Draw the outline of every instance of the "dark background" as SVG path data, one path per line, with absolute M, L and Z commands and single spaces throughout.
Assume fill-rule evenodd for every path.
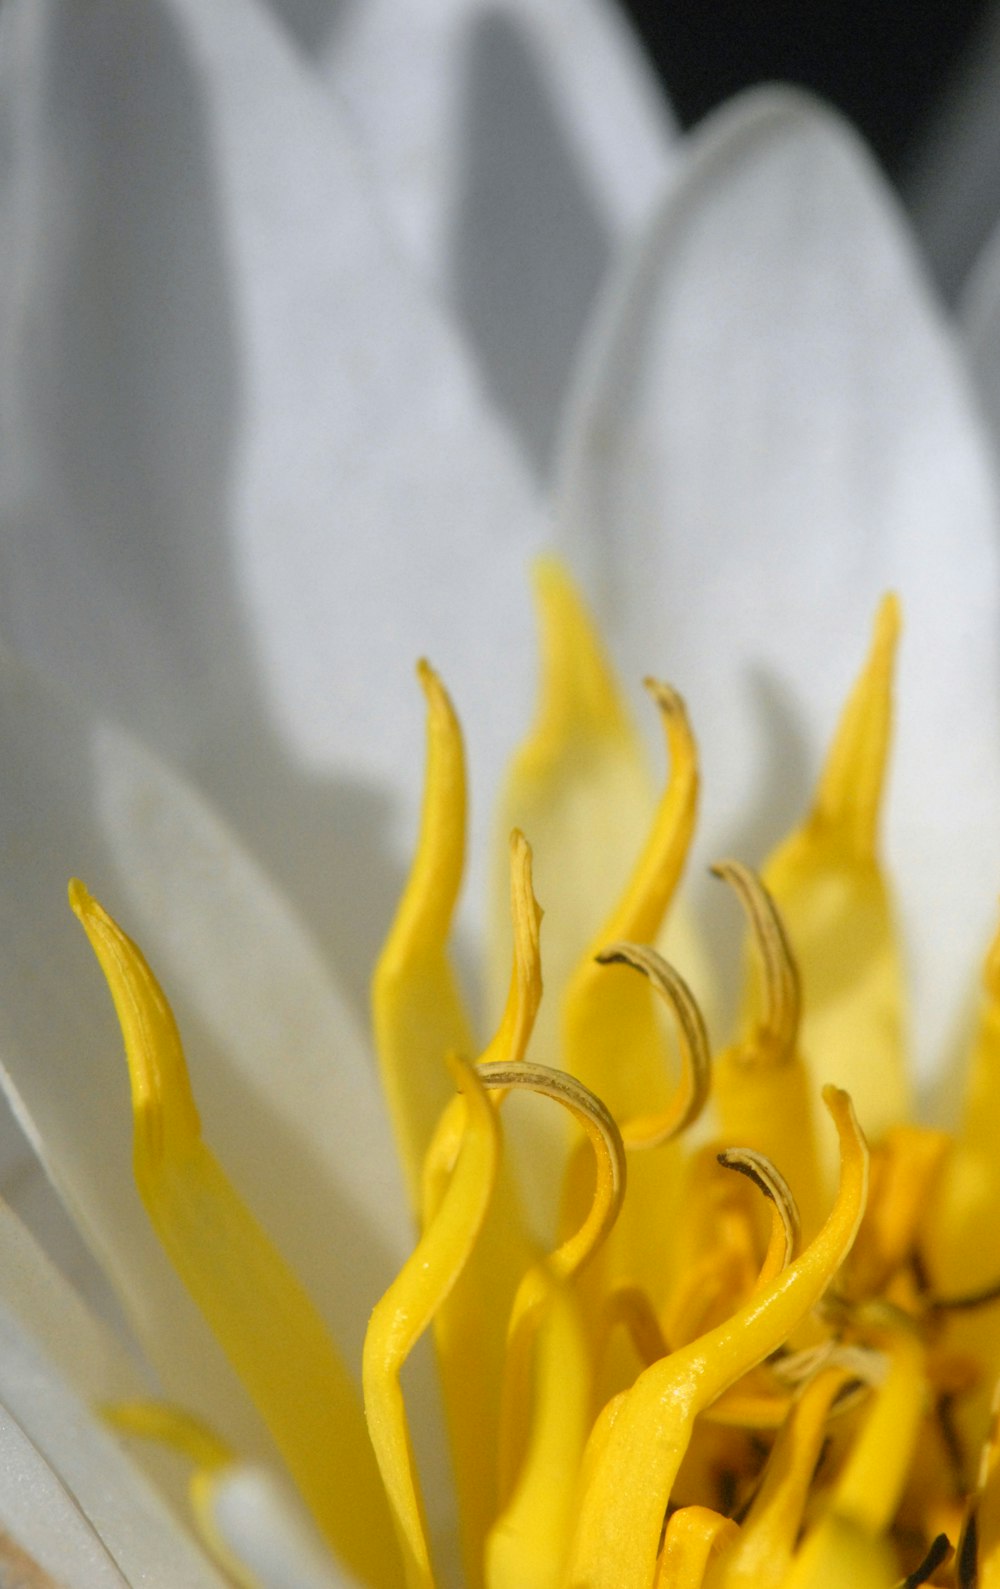
M 732 0 L 620 0 L 646 44 L 683 126 L 689 126 L 738 89 L 764 81 L 791 81 L 810 88 L 837 104 L 863 131 L 893 177 L 904 175 L 910 156 L 986 6 L 983 0 L 867 0 Z

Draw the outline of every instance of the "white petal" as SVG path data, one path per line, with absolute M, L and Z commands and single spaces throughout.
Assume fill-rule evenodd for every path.
M 42 1248 L 11 1209 L 0 1203 L 0 1292 L 3 1308 L 51 1362 L 68 1387 L 90 1407 L 156 1395 L 156 1385 L 148 1369 L 141 1365 L 136 1342 L 122 1339 L 125 1326 L 117 1309 L 109 1327 L 85 1302 L 79 1292 L 50 1261 L 51 1247 Z M 172 1502 L 176 1515 L 188 1524 L 191 1515 L 186 1490 L 186 1475 L 177 1459 L 149 1441 L 136 1441 L 131 1455 L 155 1487 Z M 33 1154 L 35 1169 L 68 1226 L 69 1220 Z M 111 1294 L 103 1275 L 99 1301 L 106 1306 Z M 89 1269 L 100 1273 L 88 1253 Z M 77 1244 L 85 1254 L 82 1241 L 74 1229 Z M 42 1234 L 48 1240 L 52 1231 L 47 1227 Z M 56 1250 L 61 1263 L 65 1254 Z
M 17 648 L 196 773 L 281 880 L 352 977 L 357 998 L 393 906 L 412 832 L 422 747 L 421 711 L 410 668 L 425 650 L 465 694 L 478 773 L 492 781 L 523 719 L 532 668 L 523 564 L 539 533 L 535 496 L 454 332 L 395 258 L 331 95 L 262 6 L 234 1 L 70 6 L 15 0 L 8 13 L 36 46 L 31 63 L 10 55 L 21 152 L 8 191 L 15 308 L 5 378 L 4 540 L 1 620 Z M 391 806 L 384 786 L 410 788 L 409 806 Z M 336 909 L 337 888 L 351 898 L 350 922 Z M 499 656 L 507 677 L 492 686 Z
M 629 673 L 660 669 L 687 694 L 706 750 L 706 860 L 728 850 L 755 861 L 800 814 L 843 697 L 863 654 L 877 599 L 887 586 L 900 589 L 907 621 L 887 850 L 899 879 L 914 958 L 916 1030 L 924 1057 L 939 1052 L 950 1015 L 974 979 L 989 927 L 1000 867 L 997 695 L 998 522 L 992 475 L 957 353 L 921 281 L 890 197 L 850 132 L 798 95 L 754 95 L 723 114 L 699 138 L 684 185 L 668 200 L 616 289 L 587 365 L 567 451 L 561 507 L 562 537 L 585 567 Z
M 309 1521 L 295 1501 L 267 1471 L 247 1467 L 234 1467 L 223 1470 L 212 1486 L 211 1510 L 213 1521 L 223 1541 L 241 1563 L 250 1568 L 261 1589 L 347 1589 L 352 1580 L 336 1569 Z
M 0 1526 L 56 1581 L 76 1589 L 178 1589 L 221 1589 L 221 1582 L 126 1459 L 119 1448 L 62 1380 L 4 1307 L 0 1303 Z
M 261 1449 L 252 1425 L 236 1421 L 244 1399 L 154 1238 L 132 1182 L 130 1105 L 121 1042 L 101 977 L 65 901 L 66 878 L 77 871 L 144 946 L 176 1008 L 208 1140 L 316 1299 L 353 1364 L 359 1361 L 364 1321 L 409 1244 L 393 1157 L 368 1057 L 313 944 L 287 905 L 201 799 L 125 736 L 99 723 L 81 721 L 13 662 L 0 666 L 0 838 L 5 858 L 0 895 L 0 1056 L 54 1178 L 106 1267 L 169 1394 L 216 1426 L 240 1448 Z
M 431 7 L 416 0 L 368 0 L 331 18 L 321 51 L 322 68 L 347 107 L 363 142 L 375 188 L 397 235 L 422 277 L 442 293 L 468 338 L 490 390 L 509 418 L 530 461 L 545 469 L 573 352 L 597 287 L 619 241 L 645 216 L 672 162 L 672 130 L 660 90 L 616 8 L 597 0 L 442 0 Z

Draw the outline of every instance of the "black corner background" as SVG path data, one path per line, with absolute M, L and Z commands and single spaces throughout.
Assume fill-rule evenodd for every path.
M 988 0 L 897 0 L 890 5 L 874 0 L 671 0 L 619 0 L 645 44 L 683 126 L 689 126 L 738 90 L 764 81 L 786 81 L 806 86 L 837 105 L 863 132 L 891 175 L 899 177 L 960 60 Z

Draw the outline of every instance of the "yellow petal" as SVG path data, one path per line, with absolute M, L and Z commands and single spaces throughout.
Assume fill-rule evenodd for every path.
M 507 1321 L 516 1290 L 535 1257 L 508 1169 L 501 1163 L 492 1203 L 469 1263 L 435 1316 L 434 1329 L 458 1492 L 466 1583 L 472 1589 L 482 1580 L 484 1542 L 497 1510 L 497 1465 Z M 533 893 L 531 849 L 517 831 L 510 840 L 510 896 L 514 943 L 507 1004 L 496 1033 L 485 1052 L 491 1065 L 521 1066 L 542 992 L 538 932 L 541 914 Z M 433 1219 L 447 1187 L 464 1127 L 461 1100 L 453 1100 L 442 1116 L 427 1153 L 423 1176 L 423 1217 L 426 1225 Z
M 569 1589 L 646 1589 L 653 1577 L 662 1518 L 698 1412 L 782 1343 L 823 1293 L 850 1248 L 862 1216 L 867 1192 L 867 1150 L 847 1095 L 829 1087 L 823 1094 L 837 1126 L 842 1158 L 841 1182 L 835 1205 L 823 1229 L 793 1264 L 720 1327 L 646 1370 L 623 1397 L 609 1430 L 601 1430 L 602 1450 L 591 1470 L 582 1502 L 567 1582 Z
M 526 1420 L 519 1470 L 508 1500 L 486 1543 L 486 1589 L 559 1589 L 574 1522 L 578 1468 L 586 1442 L 591 1412 L 591 1368 L 588 1347 L 578 1304 L 569 1285 L 552 1276 L 540 1297 L 534 1342 L 534 1385 L 530 1415 Z
M 937 1290 L 949 1293 L 972 1290 L 1000 1278 L 1000 1225 L 994 1212 L 1000 1205 L 1000 1156 L 996 1150 L 1000 1137 L 1000 932 L 996 933 L 983 966 L 983 1000 L 971 1058 L 961 1121 L 942 1171 L 940 1183 L 926 1223 L 926 1254 Z
M 817 1084 L 833 1081 L 850 1091 L 865 1131 L 874 1137 L 909 1114 L 911 1100 L 905 1064 L 901 962 L 890 899 L 877 859 L 877 830 L 891 729 L 893 667 L 900 622 L 897 599 L 887 596 L 879 608 L 870 655 L 845 707 L 811 811 L 802 826 L 774 852 L 762 874 L 783 918 L 801 971 L 804 1015 L 800 1037 L 802 1054 Z
M 344 1562 L 368 1585 L 398 1584 L 398 1566 L 384 1497 L 357 1394 L 314 1307 L 205 1144 L 177 1030 L 169 1005 L 140 952 L 80 883 L 72 883 L 69 896 L 106 977 L 122 1030 L 131 1083 L 134 1118 L 133 1173 L 147 1213 L 167 1254 L 212 1329 L 261 1414 L 325 1537 Z
M 873 1405 L 834 1488 L 827 1511 L 804 1541 L 784 1582 L 784 1589 L 814 1589 L 818 1586 L 853 1583 L 855 1571 L 861 1585 L 891 1585 L 899 1579 L 883 1538 L 896 1511 L 910 1467 L 927 1402 L 923 1347 L 914 1334 L 898 1327 L 890 1338 L 888 1375 L 876 1392 Z
M 888 1374 L 875 1394 L 874 1403 L 834 1490 L 832 1508 L 840 1517 L 849 1519 L 874 1537 L 887 1530 L 897 1510 L 928 1401 L 923 1347 L 915 1335 L 901 1327 L 890 1337 Z
M 885 1541 L 874 1538 L 851 1520 L 832 1514 L 820 1529 L 816 1530 L 800 1553 L 782 1584 L 782 1589 L 898 1589 L 899 1575 L 892 1550 Z
M 482 1226 L 494 1186 L 499 1144 L 498 1123 L 474 1068 L 455 1060 L 455 1075 L 464 1097 L 467 1123 L 453 1174 L 439 1206 L 408 1262 L 373 1311 L 366 1335 L 363 1362 L 365 1409 L 372 1441 L 393 1514 L 410 1589 L 432 1589 L 433 1581 L 419 1483 L 416 1475 L 399 1378 L 404 1362 L 462 1273 Z
M 615 901 L 642 842 L 654 801 L 639 740 L 620 696 L 599 637 L 572 581 L 557 560 L 547 558 L 536 563 L 534 578 L 542 647 L 540 703 L 531 732 L 511 763 L 498 814 L 504 836 L 514 826 L 527 833 L 539 858 L 538 887 L 546 903 L 546 978 L 556 995 L 542 1012 L 538 1051 L 548 1058 L 556 1057 L 559 1001 L 585 949 Z M 497 901 L 495 942 L 505 942 L 505 886 L 494 890 Z M 507 965 L 494 951 L 492 958 L 497 1003 Z
M 466 780 L 461 730 L 445 689 L 426 661 L 417 670 L 427 701 L 427 758 L 420 835 L 410 876 L 372 980 L 373 1022 L 382 1079 L 412 1207 L 419 1217 L 422 1164 L 435 1128 L 451 1092 L 445 1057 L 448 1053 L 474 1054 L 476 1046 L 448 952 L 449 935 L 464 868 L 466 813 Z
M 683 703 L 669 687 L 647 681 L 659 708 L 667 742 L 670 773 L 643 850 L 619 898 L 574 973 L 566 995 L 564 1018 L 564 1051 L 568 1068 L 605 1100 L 616 1117 L 627 1118 L 648 1114 L 665 1095 L 664 1045 L 657 1028 L 651 987 L 618 969 L 615 959 L 604 959 L 608 945 L 624 940 L 647 943 L 657 935 L 682 873 L 693 831 L 698 795 L 697 755 Z

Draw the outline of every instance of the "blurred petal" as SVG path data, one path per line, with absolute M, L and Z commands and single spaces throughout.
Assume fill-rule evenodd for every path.
M 16 664 L 0 665 L 1 840 L 6 860 L 0 915 L 5 952 L 0 962 L 0 1056 L 19 1105 L 54 1179 L 107 1269 L 169 1396 L 217 1426 L 240 1451 L 261 1449 L 252 1426 L 239 1421 L 242 1394 L 159 1248 L 133 1186 L 127 1074 L 110 1004 L 65 902 L 66 878 L 77 870 L 115 906 L 155 963 L 178 1013 L 205 1128 L 227 1170 L 306 1285 L 350 1360 L 358 1363 L 366 1313 L 394 1272 L 408 1241 L 400 1191 L 371 1064 L 307 932 L 199 796 L 122 734 L 96 721 L 81 721 Z
M 213 1526 L 223 1543 L 250 1570 L 259 1589 L 346 1589 L 350 1581 L 337 1569 L 295 1497 L 284 1490 L 271 1475 L 257 1468 L 227 1467 L 212 1482 L 209 1502 Z
M 562 537 L 585 572 L 630 676 L 652 667 L 685 692 L 704 747 L 706 858 L 727 852 L 755 861 L 800 817 L 878 598 L 888 586 L 899 590 L 907 626 L 898 691 L 900 710 L 887 834 L 889 859 L 907 857 L 899 878 L 914 959 L 915 1024 L 924 1057 L 936 1053 L 985 939 L 1000 866 L 997 694 L 998 521 L 988 454 L 957 356 L 916 269 L 889 194 L 847 128 L 797 94 L 770 91 L 748 97 L 713 120 L 695 144 L 684 182 L 664 206 L 612 293 L 583 374 L 567 444 L 560 509 Z
M 964 285 L 958 303 L 959 324 L 969 363 L 995 443 L 1000 443 L 1000 224 L 997 225 L 979 253 Z
M 986 3 L 943 97 L 911 158 L 901 186 L 915 229 L 937 279 L 950 301 L 960 295 L 978 254 L 1000 216 L 1000 121 L 995 113 L 1000 86 L 1000 12 L 995 4 Z
M 447 0 L 429 7 L 418 0 L 369 0 L 336 8 L 315 3 L 294 7 L 293 28 L 313 44 L 323 71 L 343 101 L 361 137 L 378 197 L 403 247 L 425 281 L 443 294 L 468 338 L 488 388 L 512 424 L 527 459 L 543 471 L 549 461 L 556 420 L 580 331 L 615 245 L 647 213 L 672 163 L 672 128 L 660 91 L 616 7 L 598 0 Z M 305 9 L 326 19 L 326 29 L 307 26 Z
M 13 148 L 4 193 L 6 327 L 2 618 L 7 635 L 26 656 L 194 772 L 297 901 L 362 998 L 364 977 L 391 913 L 416 809 L 421 721 L 405 683 L 423 650 L 470 691 L 469 734 L 477 778 L 495 779 L 529 700 L 530 632 L 522 569 L 538 531 L 535 495 L 454 331 L 395 256 L 334 99 L 268 11 L 259 3 L 101 0 L 85 8 L 16 0 L 5 14 Z M 349 922 L 332 907 L 332 876 L 353 899 Z M 502 654 L 507 675 L 503 691 L 486 687 Z M 411 794 L 397 809 L 380 791 L 385 785 Z
M 0 1569 L 4 1567 L 7 1536 L 57 1582 L 78 1589 L 178 1589 L 221 1589 L 221 1582 L 123 1455 L 3 1306 L 0 1312 Z M 24 1565 L 11 1556 L 10 1567 Z

